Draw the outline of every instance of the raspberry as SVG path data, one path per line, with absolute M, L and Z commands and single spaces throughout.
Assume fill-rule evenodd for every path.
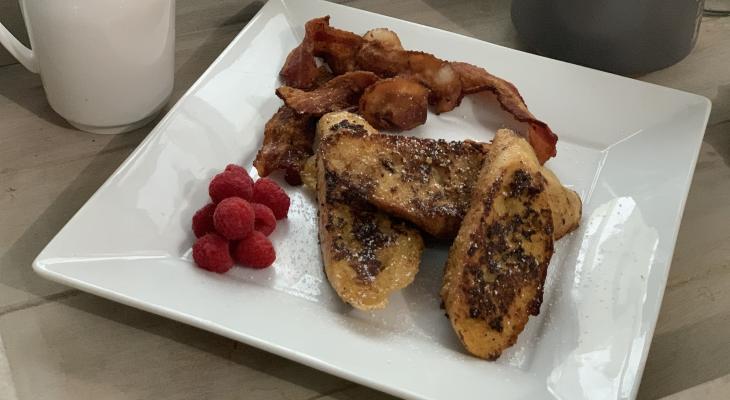
M 225 169 L 224 172 L 233 172 L 241 174 L 250 177 L 246 169 L 238 165 L 234 164 L 228 164 Z
M 270 235 L 275 229 L 276 225 L 276 219 L 273 213 L 270 208 L 262 204 L 256 203 L 251 203 L 255 213 L 255 217 L 254 230 L 262 233 L 266 236 Z
M 214 233 L 215 231 L 213 219 L 213 215 L 216 205 L 212 203 L 210 203 L 205 206 L 197 211 L 194 215 L 192 219 L 192 229 L 197 239 L 198 238 L 208 233 Z
M 260 178 L 254 183 L 253 197 L 253 201 L 265 205 L 271 209 L 277 219 L 281 219 L 286 218 L 290 204 L 290 198 L 282 188 L 274 181 L 268 178 Z
M 252 179 L 246 175 L 233 171 L 225 171 L 215 176 L 211 181 L 209 187 L 209 194 L 214 203 L 217 203 L 229 197 L 239 197 L 245 199 L 250 199 L 252 195 Z
M 199 267 L 213 272 L 224 273 L 228 271 L 233 265 L 233 260 L 230 253 L 229 242 L 222 237 L 214 233 L 209 233 L 197 239 L 192 248 L 193 259 Z
M 218 233 L 229 240 L 235 240 L 242 239 L 249 235 L 254 229 L 255 213 L 253 207 L 244 199 L 237 197 L 230 197 L 221 201 L 217 206 L 214 212 L 213 219 L 215 228 Z
M 249 181 L 251 187 L 253 187 L 254 182 L 247 171 L 242 167 L 235 164 L 228 164 L 225 169 L 225 171 L 229 172 L 233 172 L 238 174 L 244 177 L 245 180 Z
M 235 245 L 233 253 L 233 257 L 239 264 L 253 268 L 260 269 L 270 266 L 276 260 L 276 254 L 272 244 L 266 236 L 258 231 L 254 231 L 246 239 L 242 240 Z

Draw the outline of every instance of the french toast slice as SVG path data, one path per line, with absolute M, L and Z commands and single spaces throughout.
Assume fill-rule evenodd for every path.
M 386 213 L 408 220 L 428 233 L 438 238 L 454 238 L 469 204 L 474 180 L 478 174 L 487 151 L 487 145 L 469 141 L 455 142 L 382 134 L 366 134 L 362 131 L 352 130 L 341 130 L 338 134 L 327 137 L 321 145 L 321 166 L 332 175 L 355 196 L 365 200 Z
M 530 317 L 539 313 L 548 265 L 553 253 L 553 222 L 549 194 L 546 181 L 534 152 L 526 140 L 509 130 L 503 129 L 497 132 L 484 165 L 476 181 L 471 203 L 457 235 L 449 251 L 441 293 L 444 307 L 454 329 L 467 351 L 478 357 L 493 360 L 499 357 L 503 350 L 514 344 Z
M 426 232 L 438 238 L 450 239 L 454 237 L 468 208 L 474 186 L 490 145 L 468 141 L 457 142 L 373 133 L 374 129 L 368 126 L 368 129 L 344 131 L 337 135 L 328 137 L 323 153 L 323 166 L 354 194 L 383 211 L 411 222 Z M 581 217 L 581 200 L 575 192 L 563 186 L 555 175 L 544 167 L 540 168 L 547 181 L 554 218 L 555 238 L 559 239 L 577 227 Z M 339 119 L 348 114 L 339 113 Z
M 545 179 L 553 220 L 553 234 L 554 240 L 558 240 L 574 230 L 578 227 L 582 216 L 582 201 L 576 192 L 568 188 L 563 186 L 555 174 L 549 169 L 542 165 L 540 172 Z
M 331 174 L 320 165 L 316 169 L 316 187 L 319 221 L 319 237 L 325 272 L 329 282 L 341 299 L 356 308 L 364 310 L 385 308 L 391 293 L 408 285 L 412 282 L 418 270 L 424 245 L 418 230 L 377 210 L 373 206 L 354 196 Z M 320 145 L 330 137 L 347 132 L 358 132 L 365 135 L 373 132 L 364 120 L 351 114 L 333 113 L 320 119 L 317 130 L 317 141 Z M 305 170 L 304 183 L 312 187 L 311 164 Z M 319 145 L 314 159 L 317 164 L 322 164 L 322 152 L 325 147 Z M 310 171 L 309 177 L 305 172 Z

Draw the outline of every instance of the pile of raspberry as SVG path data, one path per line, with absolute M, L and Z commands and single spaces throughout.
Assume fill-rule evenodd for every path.
M 276 221 L 287 217 L 290 201 L 289 197 L 277 183 L 267 178 L 261 178 L 254 182 L 245 169 L 237 165 L 230 164 L 210 181 L 209 194 L 212 201 L 195 213 L 192 219 L 192 230 L 197 238 L 192 249 L 194 262 L 201 268 L 223 274 L 233 267 L 234 262 L 247 267 L 261 269 L 272 265 L 276 258 L 274 247 L 268 237 L 276 229 Z

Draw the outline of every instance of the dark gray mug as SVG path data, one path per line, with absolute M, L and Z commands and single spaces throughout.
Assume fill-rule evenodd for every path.
M 692 49 L 696 41 L 702 15 L 704 0 L 513 0 L 511 9 L 512 21 L 522 41 L 542 55 L 615 73 L 632 75 L 645 73 L 669 66 L 684 58 Z

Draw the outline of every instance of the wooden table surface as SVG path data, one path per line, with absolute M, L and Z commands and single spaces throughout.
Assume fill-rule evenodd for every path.
M 392 397 L 210 333 L 41 279 L 31 270 L 31 262 L 43 247 L 142 140 L 154 124 L 130 133 L 113 136 L 99 136 L 77 131 L 54 113 L 47 104 L 39 77 L 24 70 L 18 63 L 0 67 L 0 399 L 364 399 L 384 399 Z M 689 57 L 672 67 L 637 78 L 702 95 L 712 99 L 713 107 L 681 227 L 665 295 L 639 394 L 640 399 L 730 398 L 730 18 L 704 17 L 697 46 Z M 231 0 L 178 0 L 175 88 L 171 105 L 200 75 L 262 5 L 261 1 Z M 344 1 L 348 5 L 468 35 L 505 46 L 521 48 L 509 20 L 509 1 L 421 0 Z M 9 0 L 0 9 L 8 9 Z

